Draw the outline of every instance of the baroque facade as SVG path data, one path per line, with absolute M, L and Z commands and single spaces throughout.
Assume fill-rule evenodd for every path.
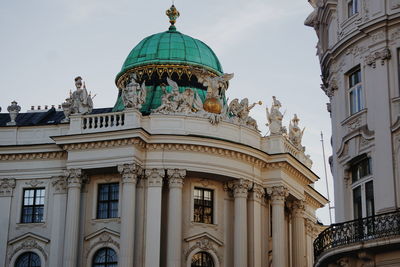
M 305 21 L 306 25 L 314 28 L 318 36 L 317 53 L 320 59 L 322 83 L 321 87 L 329 98 L 328 109 L 331 115 L 332 127 L 332 142 L 333 154 L 330 160 L 332 173 L 334 178 L 336 223 L 321 233 L 315 243 L 316 266 L 400 266 L 400 251 L 398 247 L 400 239 L 400 167 L 400 82 L 399 69 L 400 41 L 400 0 L 308 0 L 314 10 Z
M 221 64 L 211 49 L 201 41 L 178 32 L 174 25 L 179 13 L 173 5 L 167 12 L 171 25 L 168 31 L 149 36 L 132 49 L 116 79 L 118 94 L 116 104 L 111 108 L 93 108 L 92 96 L 88 92 L 82 77 L 75 78 L 75 89 L 58 110 L 54 108 L 23 113 L 17 102 L 13 102 L 6 113 L 0 113 L 0 232 L 0 266 L 120 266 L 124 267 L 141 266 L 209 266 L 255 266 L 313 266 L 312 242 L 321 229 L 315 217 L 315 210 L 326 204 L 327 200 L 312 187 L 318 178 L 311 170 L 312 162 L 301 143 L 303 132 L 299 126 L 299 119 L 295 115 L 288 130 L 282 124 L 281 104 L 275 96 L 267 112 L 267 119 L 271 134 L 262 137 L 257 127 L 257 122 L 249 116 L 250 110 L 262 102 L 250 103 L 248 99 L 227 101 L 226 92 L 233 74 L 224 74 Z

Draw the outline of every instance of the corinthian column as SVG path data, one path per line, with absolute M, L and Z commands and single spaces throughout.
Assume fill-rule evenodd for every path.
M 249 267 L 253 267 L 262 266 L 262 259 L 263 255 L 262 246 L 262 227 L 261 220 L 262 222 L 261 215 L 261 202 L 265 195 L 265 191 L 262 185 L 254 184 L 250 194 L 249 203 L 248 221 L 249 223 Z
M 149 169 L 145 171 L 145 175 L 147 179 L 147 199 L 146 206 L 145 237 L 145 267 L 160 267 L 160 256 L 161 224 L 161 208 L 162 190 L 163 178 L 165 174 L 164 169 Z
M 124 267 L 129 267 L 133 266 L 134 260 L 134 243 L 135 215 L 135 198 L 137 178 L 141 171 L 141 169 L 138 165 L 134 164 L 124 164 L 118 166 L 118 170 L 122 176 L 122 192 L 121 215 L 120 213 L 121 221 L 121 229 L 120 236 L 121 234 L 120 254 L 119 258 L 120 258 L 119 266 Z
M 306 244 L 305 239 L 305 230 L 304 209 L 305 211 L 304 205 L 304 201 L 298 200 L 292 203 L 293 232 L 293 263 L 295 266 L 304 267 L 305 265 L 305 248 Z
M 180 169 L 168 169 L 167 173 L 169 188 L 168 216 L 167 248 L 167 267 L 181 267 L 182 242 L 182 194 L 183 180 L 186 175 L 186 170 Z
M 272 267 L 281 267 L 286 265 L 285 256 L 285 252 L 287 249 L 284 242 L 285 238 L 284 207 L 285 199 L 288 195 L 288 190 L 283 186 L 275 186 L 267 189 L 267 193 L 271 196 L 272 216 Z
M 64 267 L 74 267 L 78 265 L 77 263 L 79 232 L 79 225 L 80 203 L 80 195 L 83 178 L 82 169 L 68 169 L 65 173 L 67 180 L 67 186 L 68 190 L 67 201 L 66 222 L 64 238 Z
M 251 187 L 252 183 L 250 181 L 243 179 L 239 179 L 227 183 L 228 188 L 233 191 L 234 199 L 234 267 L 246 267 L 248 262 L 247 261 L 247 225 L 247 200 L 248 192 Z

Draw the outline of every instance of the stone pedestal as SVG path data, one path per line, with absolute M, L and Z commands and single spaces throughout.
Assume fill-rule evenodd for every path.
M 133 266 L 134 260 L 134 241 L 135 231 L 134 233 L 135 225 L 135 198 L 137 178 L 141 171 L 140 167 L 135 164 L 124 164 L 118 166 L 118 170 L 121 174 L 122 186 L 122 193 L 121 210 L 120 214 L 121 218 L 121 231 L 119 263 L 119 267 L 129 267 Z
M 183 180 L 186 175 L 186 170 L 178 169 L 168 169 L 167 173 L 169 188 L 168 215 L 167 247 L 167 267 L 181 267 L 182 243 L 182 194 Z
M 79 235 L 79 225 L 80 203 L 80 198 L 81 188 L 83 180 L 83 175 L 81 169 L 68 169 L 65 174 L 67 179 L 68 194 L 67 197 L 66 226 L 65 225 L 64 243 L 64 267 L 73 267 L 78 266 L 78 251 L 79 243 L 78 245 Z
M 286 259 L 285 261 L 286 253 L 284 253 L 288 250 L 284 241 L 285 239 L 285 220 L 284 213 L 285 199 L 288 195 L 288 192 L 286 188 L 282 186 L 277 186 L 266 189 L 271 198 L 272 214 L 272 267 L 281 267 L 286 265 Z
M 145 252 L 144 267 L 156 267 L 160 266 L 160 256 L 161 224 L 161 208 L 162 190 L 163 178 L 165 174 L 164 169 L 149 169 L 145 171 L 145 176 L 147 180 L 147 195 L 146 210 L 145 233 Z

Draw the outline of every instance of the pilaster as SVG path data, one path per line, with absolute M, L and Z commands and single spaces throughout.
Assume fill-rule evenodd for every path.
M 305 240 L 305 223 L 304 216 L 305 206 L 303 200 L 296 200 L 291 203 L 291 209 L 293 221 L 293 231 L 292 229 L 293 237 L 293 262 L 296 266 L 303 267 L 305 266 L 306 259 L 305 250 L 306 243 Z
M 160 266 L 160 251 L 161 229 L 162 187 L 163 183 L 163 179 L 165 175 L 165 170 L 153 168 L 154 169 L 147 169 L 145 172 L 145 176 L 147 180 L 147 195 L 146 210 L 145 233 L 145 252 L 144 267 L 151 267 Z
M 167 244 L 167 267 L 177 267 L 181 266 L 182 244 L 182 189 L 184 181 L 186 174 L 186 170 L 182 169 L 168 169 L 167 174 L 169 189 L 168 214 L 168 221 Z
M 265 189 L 261 185 L 254 183 L 250 193 L 248 204 L 248 233 L 249 263 L 249 267 L 253 267 L 262 266 L 262 259 L 263 255 L 262 246 L 262 209 L 262 202 L 265 196 Z
M 134 260 L 135 224 L 135 199 L 137 178 L 141 174 L 142 170 L 137 164 L 123 164 L 118 166 L 118 170 L 121 174 L 122 188 L 121 219 L 121 236 L 120 253 L 119 260 L 120 258 L 119 266 L 124 267 L 129 267 L 133 266 Z
M 286 187 L 282 186 L 275 186 L 267 188 L 267 194 L 270 195 L 271 200 L 272 212 L 272 266 L 277 267 L 286 266 L 286 256 L 285 252 L 287 248 L 285 250 L 285 244 L 281 241 L 285 240 L 285 225 L 284 208 L 285 200 L 288 195 L 288 191 Z
M 6 261 L 7 257 L 6 253 L 10 221 L 11 203 L 12 198 L 14 189 L 16 185 L 16 179 L 12 178 L 1 178 L 0 181 L 0 227 L 2 233 L 0 236 L 0 265 L 5 266 L 7 265 L 5 261 Z

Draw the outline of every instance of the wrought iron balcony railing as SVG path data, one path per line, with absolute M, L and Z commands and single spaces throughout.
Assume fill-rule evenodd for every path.
M 400 210 L 397 211 L 376 215 L 342 223 L 333 224 L 328 228 L 321 232 L 314 242 L 314 255 L 316 260 L 324 251 L 334 248 L 341 246 L 358 243 L 385 237 L 400 235 Z

